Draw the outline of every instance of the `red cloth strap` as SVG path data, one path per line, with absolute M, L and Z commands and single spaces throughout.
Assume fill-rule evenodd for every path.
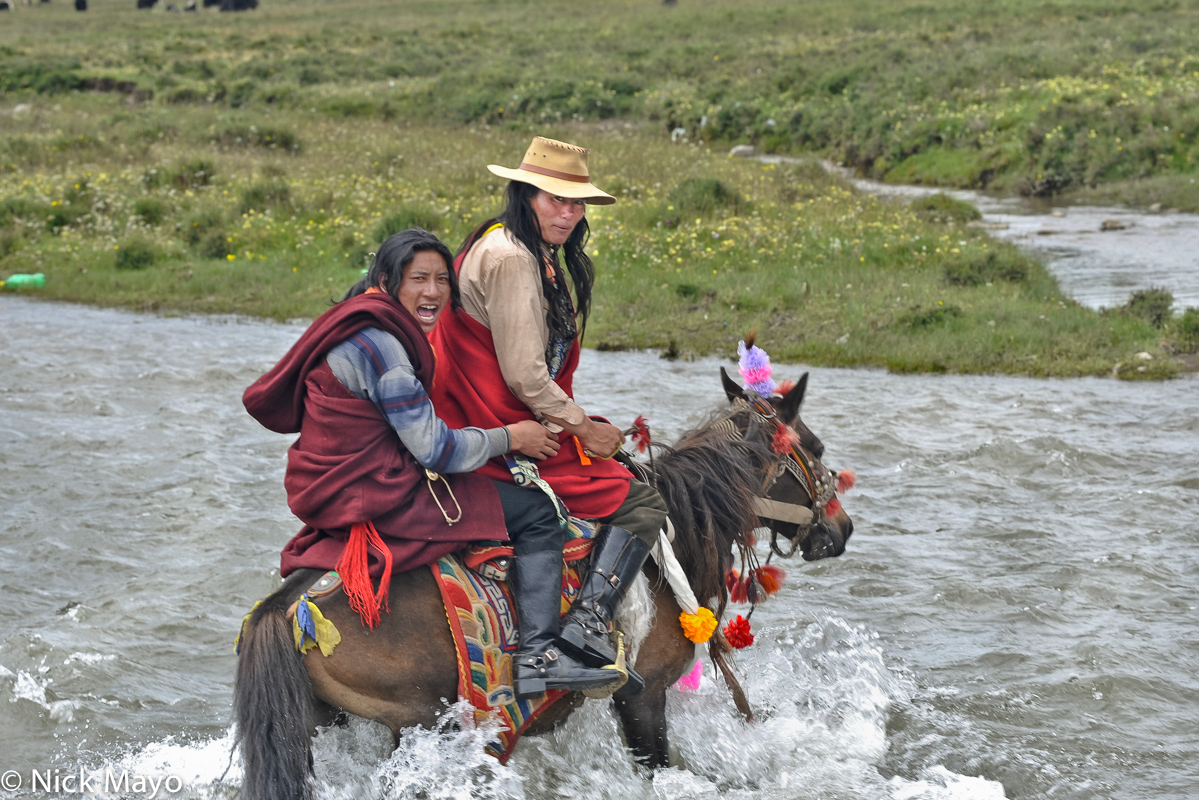
M 381 611 L 389 611 L 388 597 L 392 567 L 392 554 L 370 521 L 353 525 L 349 538 L 335 568 L 342 579 L 343 587 L 351 609 L 359 613 L 363 625 L 372 630 L 381 620 Z M 377 592 L 373 590 L 369 570 L 369 547 L 382 553 L 385 564 Z

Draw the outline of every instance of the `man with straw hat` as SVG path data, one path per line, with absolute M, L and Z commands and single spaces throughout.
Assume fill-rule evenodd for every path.
M 592 419 L 572 399 L 572 383 L 591 302 L 594 268 L 584 249 L 589 233 L 585 206 L 612 204 L 616 199 L 591 183 L 586 148 L 535 136 L 518 168 L 488 165 L 489 172 L 509 180 L 505 210 L 469 235 L 455 259 L 463 307 L 445 315 L 431 338 L 440 359 L 432 398 L 440 416 L 452 427 L 500 425 L 535 418 L 562 434 L 559 453 L 531 469 L 519 459 L 492 460 L 478 471 L 491 477 L 525 483 L 540 481 L 560 499 L 572 515 L 600 521 L 589 572 L 569 613 L 560 623 L 558 611 L 562 564 L 561 551 L 523 552 L 518 542 L 511 575 L 516 582 L 520 645 L 513 664 L 517 695 L 524 696 L 543 685 L 554 688 L 559 654 L 571 655 L 591 667 L 611 665 L 616 656 L 609 635 L 613 611 L 642 565 L 666 518 L 666 506 L 654 488 L 636 481 L 613 457 L 624 443 L 621 431 L 603 419 Z M 640 691 L 642 679 L 631 670 L 623 692 Z

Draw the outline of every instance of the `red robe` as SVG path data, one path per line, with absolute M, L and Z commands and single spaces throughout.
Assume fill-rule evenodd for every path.
M 500 369 L 491 332 L 461 309 L 444 312 L 430 339 L 438 357 L 437 376 L 431 396 L 440 416 L 450 427 L 459 428 L 470 425 L 488 428 L 537 418 L 508 388 Z M 584 465 L 576 440 L 564 434 L 560 439 L 561 448 L 554 457 L 537 462 L 541 475 L 564 502 L 572 515 L 584 518 L 602 518 L 614 514 L 628 494 L 631 474 L 616 461 L 592 458 Z M 568 394 L 572 396 L 572 378 L 579 359 L 579 347 L 576 339 L 555 382 Z M 514 481 L 507 467 L 493 459 L 477 472 L 497 480 Z
M 283 549 L 281 575 L 300 568 L 334 569 L 354 524 L 371 521 L 392 554 L 393 574 L 427 564 L 476 540 L 508 540 L 498 495 L 490 480 L 475 473 L 445 475 L 462 510 L 462 521 L 449 526 L 431 495 L 422 469 L 373 402 L 355 397 L 337 380 L 325 361 L 328 351 L 364 327 L 376 327 L 395 335 L 410 356 L 417 378 L 428 390 L 433 374 L 435 357 L 417 321 L 389 295 L 374 292 L 342 301 L 318 318 L 277 365 L 247 389 L 242 399 L 248 412 L 273 432 L 301 434 L 289 450 L 285 484 L 290 509 L 306 525 Z M 370 575 L 377 580 L 384 570 L 382 554 L 370 550 Z M 452 518 L 457 509 L 439 481 L 436 495 Z

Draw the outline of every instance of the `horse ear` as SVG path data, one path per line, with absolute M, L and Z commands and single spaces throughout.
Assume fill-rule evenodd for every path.
M 779 405 L 776 413 L 783 422 L 792 426 L 799 418 L 799 410 L 806 390 L 809 374 L 805 372 L 793 388 L 784 396 Z
M 730 402 L 744 398 L 744 391 L 740 384 L 731 379 L 726 370 L 722 365 L 720 371 L 723 387 Z

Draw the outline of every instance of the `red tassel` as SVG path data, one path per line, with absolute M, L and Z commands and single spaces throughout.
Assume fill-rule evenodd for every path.
M 651 439 L 648 422 L 643 415 L 639 415 L 633 423 L 634 431 L 631 438 L 638 452 L 645 453 L 651 441 Z
M 754 572 L 755 577 L 766 595 L 774 594 L 780 589 L 785 578 L 785 572 L 780 568 L 770 565 L 765 565 Z
M 835 497 L 826 504 L 824 512 L 826 517 L 830 518 L 836 516 L 842 509 L 841 503 Z
M 734 602 L 743 603 L 749 601 L 749 580 L 741 577 L 730 589 L 730 599 Z
M 389 612 L 388 596 L 393 559 L 390 551 L 371 522 L 353 524 L 349 538 L 335 567 L 343 582 L 343 590 L 347 596 L 351 609 L 359 613 L 363 625 L 372 630 L 381 620 L 380 608 Z M 374 592 L 369 573 L 369 550 L 372 546 L 383 554 L 384 567 L 378 590 Z
M 837 493 L 845 493 L 854 487 L 856 483 L 856 475 L 854 471 L 850 470 L 843 470 L 838 473 L 837 482 Z
M 736 618 L 725 625 L 722 630 L 723 634 L 730 645 L 736 649 L 742 649 L 753 644 L 754 640 L 754 635 L 751 630 L 749 621 L 745 619 L 742 615 L 738 614 Z
M 789 426 L 780 424 L 777 428 L 772 441 L 772 445 L 774 452 L 781 454 L 788 453 L 799 443 L 799 438 L 795 431 Z
M 726 572 L 725 581 L 726 588 L 729 592 L 733 592 L 738 582 L 740 576 L 738 570 L 734 569 L 731 569 Z
M 785 396 L 796 386 L 795 381 L 789 380 L 784 380 L 777 386 L 775 391 L 780 395 Z

